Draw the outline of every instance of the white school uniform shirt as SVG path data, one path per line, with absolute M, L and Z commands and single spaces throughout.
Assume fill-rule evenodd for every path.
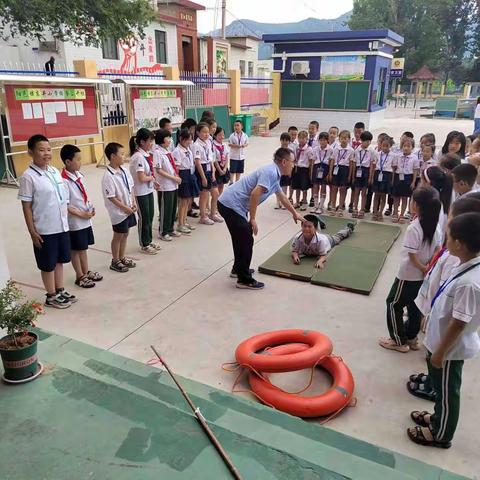
M 330 156 L 331 158 L 332 150 L 331 148 L 328 144 L 327 147 L 323 149 L 322 149 L 319 144 L 314 150 L 315 157 L 314 162 L 314 164 L 329 164 Z
M 130 172 L 132 177 L 134 181 L 134 192 L 135 196 L 142 196 L 147 195 L 154 192 L 154 181 L 145 182 L 141 182 L 138 178 L 137 172 L 144 172 L 146 176 L 154 175 L 154 172 L 151 171 L 150 165 L 148 161 L 150 154 L 139 148 L 131 157 L 130 162 Z
M 206 165 L 210 164 L 210 170 L 208 170 L 208 166 L 206 171 L 211 171 L 213 163 L 213 152 L 209 143 L 204 141 L 199 138 L 198 137 L 194 144 L 194 160 L 199 159 L 201 164 L 206 164 Z
M 107 166 L 107 168 L 102 179 L 102 191 L 106 208 L 111 220 L 112 225 L 117 225 L 126 219 L 129 215 L 117 206 L 109 199 L 115 197 L 130 208 L 133 206 L 132 197 L 132 193 L 134 185 L 134 181 L 128 169 L 122 166 L 121 165 L 117 171 L 110 166 Z
M 452 317 L 465 323 L 465 327 L 456 343 L 446 355 L 445 360 L 462 360 L 472 358 L 480 352 L 480 340 L 478 332 L 480 325 L 480 261 L 478 257 L 456 267 L 451 273 L 450 277 L 444 285 L 443 291 L 438 294 L 431 311 L 424 344 L 430 352 L 434 352 L 438 347 L 447 329 Z M 462 273 L 466 272 L 454 280 L 454 276 Z
M 311 136 L 310 135 L 308 136 L 307 145 L 308 145 L 313 149 L 318 146 L 318 134 Z
M 438 224 L 431 244 L 424 240 L 424 234 L 418 218 L 416 218 L 407 228 L 403 241 L 403 246 L 401 252 L 401 258 L 399 270 L 397 276 L 399 280 L 410 281 L 420 281 L 424 279 L 424 275 L 422 271 L 417 268 L 411 261 L 409 257 L 409 253 L 413 253 L 417 255 L 418 261 L 425 265 L 431 260 L 436 250 L 442 246 L 443 236 L 441 229 Z
M 331 144 L 329 144 L 329 145 L 332 151 L 333 150 L 337 148 L 340 148 L 341 146 L 339 141 L 337 140 L 336 140 Z
M 360 146 L 354 150 L 354 160 L 357 168 L 360 167 L 367 167 L 369 168 L 371 164 L 375 164 L 377 160 L 377 156 L 375 151 L 371 148 L 364 149 Z
M 179 144 L 173 152 L 174 159 L 177 166 L 179 170 L 189 170 L 192 175 L 195 171 L 194 157 L 192 150 L 189 148 L 185 148 Z
M 243 132 L 239 133 L 234 132 L 230 135 L 229 140 L 230 144 L 240 145 L 244 145 L 248 143 L 248 136 Z M 245 160 L 244 148 L 232 148 L 231 150 L 230 159 L 237 160 Z
M 295 153 L 295 163 L 298 167 L 307 168 L 310 166 L 310 161 L 315 159 L 314 150 L 306 144 L 304 147 L 298 147 Z
M 219 162 L 218 163 L 221 167 L 223 170 L 228 164 L 229 157 L 230 155 L 230 149 L 227 144 L 222 144 L 214 140 L 212 145 L 213 151 L 213 161 Z M 223 147 L 223 155 L 217 147 Z
M 293 153 L 295 154 L 298 147 L 298 143 L 296 142 L 290 142 L 288 147 L 292 152 Z
M 69 205 L 83 212 L 89 212 L 92 210 L 93 206 L 88 199 L 88 193 L 83 175 L 78 171 L 73 173 L 63 170 L 68 177 L 68 179 L 64 179 L 69 191 Z M 90 219 L 85 219 L 69 213 L 68 218 L 69 227 L 70 231 L 76 231 L 85 229 L 91 227 L 92 223 Z M 76 181 L 80 180 L 87 194 L 87 201 L 86 203 L 79 185 Z
M 393 172 L 393 169 L 396 165 L 396 156 L 390 151 L 387 153 L 377 151 L 376 153 L 377 155 L 376 170 L 386 172 Z
M 332 157 L 334 162 L 334 166 L 349 166 L 351 161 L 353 161 L 354 156 L 354 151 L 352 147 L 348 145 L 344 149 L 340 145 L 332 150 L 331 159 Z
M 315 234 L 309 243 L 306 242 L 303 233 L 299 232 L 293 239 L 291 247 L 291 251 L 300 254 L 298 255 L 321 256 L 326 255 L 332 248 L 329 240 L 327 236 L 317 232 Z
M 59 171 L 55 167 L 48 165 L 45 171 L 32 163 L 22 175 L 19 180 L 19 187 L 18 198 L 23 201 L 32 203 L 33 221 L 36 231 L 41 235 L 50 235 L 69 231 L 67 206 L 69 201 L 69 191 L 67 186 Z
M 445 250 L 433 267 L 427 274 L 423 282 L 415 301 L 415 303 L 423 315 L 425 316 L 429 314 L 431 310 L 431 302 L 440 287 L 450 276 L 453 270 L 460 264 L 459 258 L 452 255 L 446 250 Z
M 413 174 L 414 170 L 418 170 L 420 167 L 420 162 L 417 155 L 412 152 L 411 154 L 407 155 L 400 153 L 397 157 L 396 161 L 397 169 L 396 173 L 408 175 Z
M 154 165 L 155 169 L 160 168 L 170 175 L 176 175 L 175 170 L 170 161 L 168 154 L 173 155 L 170 151 L 160 146 L 155 150 L 154 155 Z M 178 189 L 178 183 L 168 178 L 162 176 L 155 172 L 155 177 L 160 186 L 160 191 L 174 191 Z

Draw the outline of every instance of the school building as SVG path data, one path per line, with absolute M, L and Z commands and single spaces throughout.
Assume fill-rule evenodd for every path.
M 404 42 L 404 38 L 389 29 L 377 29 L 356 31 L 296 33 L 292 34 L 263 34 L 263 40 L 274 45 L 274 71 L 281 74 L 280 120 L 282 125 L 296 124 L 307 125 L 310 120 L 315 119 L 322 125 L 336 125 L 341 128 L 351 129 L 355 121 L 363 121 L 370 130 L 382 126 L 386 104 L 386 96 L 392 60 L 396 51 Z

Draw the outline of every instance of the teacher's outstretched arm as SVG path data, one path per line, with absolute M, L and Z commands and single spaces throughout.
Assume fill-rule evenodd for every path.
M 296 211 L 286 195 L 281 191 L 276 193 L 277 198 L 280 203 L 292 214 L 293 220 L 294 220 L 296 224 L 299 220 L 301 222 L 305 221 L 304 217 L 301 215 Z
M 252 191 L 250 195 L 249 223 L 251 224 L 253 233 L 256 236 L 258 233 L 258 227 L 256 221 L 256 214 L 258 205 L 260 202 L 261 196 L 267 192 L 267 189 L 259 185 L 257 185 Z

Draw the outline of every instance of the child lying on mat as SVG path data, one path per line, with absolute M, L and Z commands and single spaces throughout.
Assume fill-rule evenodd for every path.
M 297 234 L 293 240 L 291 248 L 293 263 L 297 265 L 301 264 L 300 256 L 319 256 L 314 268 L 323 268 L 327 260 L 327 255 L 330 250 L 353 233 L 355 226 L 353 223 L 348 223 L 346 227 L 333 235 L 322 234 L 317 231 L 319 226 L 322 229 L 326 228 L 325 223 L 317 216 L 313 214 L 308 214 L 304 216 L 305 221 L 302 224 L 302 230 Z

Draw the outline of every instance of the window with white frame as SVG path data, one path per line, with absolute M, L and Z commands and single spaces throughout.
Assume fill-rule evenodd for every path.
M 246 65 L 245 64 L 245 60 L 240 60 L 239 63 L 239 67 L 241 76 L 244 77 L 245 75 L 245 69 Z
M 155 30 L 156 57 L 156 62 L 162 64 L 167 64 L 166 36 L 166 31 Z

